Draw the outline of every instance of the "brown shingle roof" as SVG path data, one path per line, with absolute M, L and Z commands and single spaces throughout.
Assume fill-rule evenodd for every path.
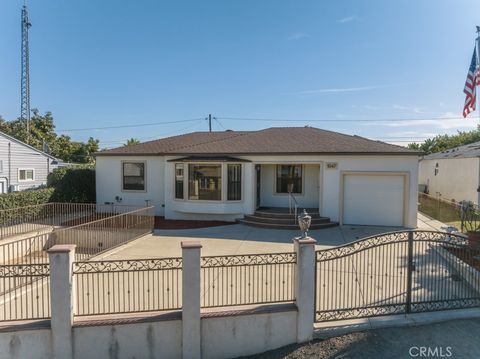
M 399 146 L 355 136 L 309 127 L 279 127 L 255 131 L 196 132 L 147 142 L 135 145 L 97 152 L 97 156 L 124 155 L 189 155 L 195 154 L 206 155 L 275 154 L 380 154 L 403 155 L 418 155 L 419 152 Z

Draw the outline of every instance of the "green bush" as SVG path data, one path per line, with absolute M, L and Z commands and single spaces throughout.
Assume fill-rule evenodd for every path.
M 54 188 L 40 188 L 42 189 L 28 190 L 19 192 L 15 192 L 3 194 L 0 194 L 0 210 L 39 204 L 47 203 L 51 201 L 52 196 L 54 192 Z
M 66 167 L 62 168 L 56 169 L 48 176 L 47 185 L 53 187 L 54 191 L 52 196 L 51 201 L 56 202 L 85 203 L 93 203 L 96 201 L 95 182 L 95 170 L 90 167 Z

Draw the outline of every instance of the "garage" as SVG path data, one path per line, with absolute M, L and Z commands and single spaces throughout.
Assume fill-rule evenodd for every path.
M 369 225 L 401 227 L 404 226 L 405 198 L 405 188 L 406 176 L 401 174 L 376 174 L 368 173 L 362 174 L 356 173 L 354 174 L 344 174 L 343 179 L 343 224 L 358 225 Z

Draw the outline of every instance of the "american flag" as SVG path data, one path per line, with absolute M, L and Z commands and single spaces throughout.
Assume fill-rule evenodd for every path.
M 476 86 L 480 84 L 480 77 L 479 70 L 477 66 L 476 49 L 474 50 L 470 66 L 468 72 L 464 90 L 466 97 L 463 112 L 463 118 L 467 117 L 468 114 L 476 109 Z

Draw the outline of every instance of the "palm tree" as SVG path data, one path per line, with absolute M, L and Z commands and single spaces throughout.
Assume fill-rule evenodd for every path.
M 124 143 L 124 146 L 128 146 L 135 145 L 139 144 L 141 142 L 137 139 L 132 137 L 133 138 L 128 139 L 126 143 L 125 145 Z

